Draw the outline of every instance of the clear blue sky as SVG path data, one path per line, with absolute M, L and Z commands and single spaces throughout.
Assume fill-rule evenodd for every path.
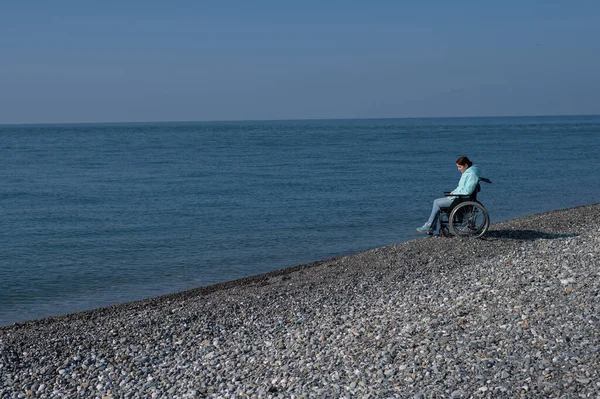
M 59 1 L 51 2 L 4 2 L 0 14 L 0 123 L 171 121 L 463 116 L 600 114 L 600 1 L 510 1 L 294 1 Z

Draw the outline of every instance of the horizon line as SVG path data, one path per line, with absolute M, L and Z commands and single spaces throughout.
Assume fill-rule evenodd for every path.
M 372 117 L 360 118 L 356 117 L 340 118 L 302 118 L 262 119 L 256 119 L 192 120 L 167 120 L 159 121 L 155 120 L 139 121 L 130 121 L 126 122 L 122 121 L 70 122 L 36 122 L 30 123 L 26 122 L 8 123 L 0 123 L 0 127 L 11 126 L 65 125 L 115 125 L 138 124 L 166 124 L 189 123 L 224 123 L 247 122 L 287 122 L 310 121 L 341 121 L 364 120 L 395 120 L 402 119 L 406 120 L 415 119 L 476 119 L 499 118 L 516 118 L 557 117 L 593 117 L 600 116 L 600 114 L 541 114 L 535 115 L 498 115 L 476 116 L 432 116 L 426 117 L 422 116 L 412 117 Z

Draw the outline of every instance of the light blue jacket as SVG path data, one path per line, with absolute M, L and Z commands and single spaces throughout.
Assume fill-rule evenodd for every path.
M 466 171 L 462 173 L 458 186 L 450 193 L 457 195 L 468 195 L 472 193 L 475 189 L 479 180 L 480 175 L 479 172 L 479 168 L 477 165 L 473 165 L 466 170 Z

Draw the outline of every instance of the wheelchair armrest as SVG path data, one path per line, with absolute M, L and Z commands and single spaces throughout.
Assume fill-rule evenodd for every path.
M 451 196 L 463 198 L 469 198 L 470 196 L 470 194 L 453 194 L 450 192 L 444 192 L 444 195 L 447 196 Z

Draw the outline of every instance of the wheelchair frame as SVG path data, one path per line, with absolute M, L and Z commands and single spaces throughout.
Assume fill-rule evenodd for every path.
M 440 208 L 438 215 L 439 228 L 438 229 L 438 235 L 446 236 L 481 237 L 487 232 L 490 224 L 489 214 L 483 204 L 477 200 L 477 194 L 481 189 L 480 182 L 484 182 L 490 184 L 492 183 L 488 178 L 480 178 L 476 187 L 472 193 L 468 195 L 457 195 L 449 207 Z M 443 193 L 449 196 L 450 192 Z

